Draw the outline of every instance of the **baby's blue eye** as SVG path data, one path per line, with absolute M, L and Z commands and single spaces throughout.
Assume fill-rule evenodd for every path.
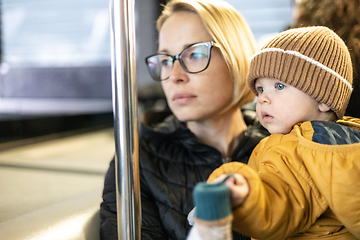
M 285 88 L 285 85 L 281 83 L 276 83 L 275 86 L 276 89 L 281 90 Z
M 257 87 L 256 89 L 259 94 L 263 93 L 264 90 L 263 87 Z

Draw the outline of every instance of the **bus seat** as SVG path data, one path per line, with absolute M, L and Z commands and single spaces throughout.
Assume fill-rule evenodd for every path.
M 100 220 L 99 210 L 101 201 L 101 193 L 102 189 L 96 189 L 84 194 L 80 195 L 59 203 L 31 212 L 10 220 L 0 223 L 0 239 L 5 240 L 58 240 L 99 240 L 100 238 L 99 232 Z

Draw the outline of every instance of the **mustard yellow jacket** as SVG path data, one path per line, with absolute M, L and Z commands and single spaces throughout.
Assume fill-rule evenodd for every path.
M 210 182 L 222 174 L 233 173 L 241 173 L 247 180 L 250 187 L 250 192 L 244 203 L 233 210 L 234 220 L 232 229 L 257 239 L 322 239 L 360 239 L 360 131 L 360 119 L 346 117 L 336 123 L 316 121 L 300 123 L 294 126 L 288 135 L 274 134 L 262 140 L 254 150 L 247 165 L 236 162 L 224 164 L 213 172 L 208 180 Z

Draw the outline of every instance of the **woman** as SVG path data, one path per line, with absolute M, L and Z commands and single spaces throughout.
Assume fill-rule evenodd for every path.
M 199 182 L 206 181 L 211 172 L 225 162 L 237 161 L 246 163 L 254 147 L 268 133 L 253 119 L 251 127 L 246 124 L 240 108 L 253 101 L 254 95 L 247 87 L 246 80 L 250 59 L 255 51 L 255 42 L 252 32 L 244 20 L 234 8 L 225 2 L 217 0 L 173 0 L 166 5 L 157 23 L 159 34 L 159 44 L 158 53 L 146 59 L 152 77 L 161 83 L 172 114 L 160 113 L 150 113 L 145 115 L 140 132 L 140 168 L 142 219 L 141 239 L 185 239 L 191 227 L 186 218 L 194 206 L 192 196 L 193 187 Z M 102 239 L 116 239 L 116 219 L 114 163 L 112 162 L 106 177 L 101 210 L 102 223 L 101 230 Z M 235 233 L 234 239 L 248 239 Z

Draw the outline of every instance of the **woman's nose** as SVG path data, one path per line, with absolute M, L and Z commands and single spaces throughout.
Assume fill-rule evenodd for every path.
M 187 72 L 185 72 L 180 63 L 178 60 L 175 60 L 173 64 L 172 70 L 171 71 L 169 79 L 174 82 L 177 83 L 179 83 L 188 82 L 189 80 Z

